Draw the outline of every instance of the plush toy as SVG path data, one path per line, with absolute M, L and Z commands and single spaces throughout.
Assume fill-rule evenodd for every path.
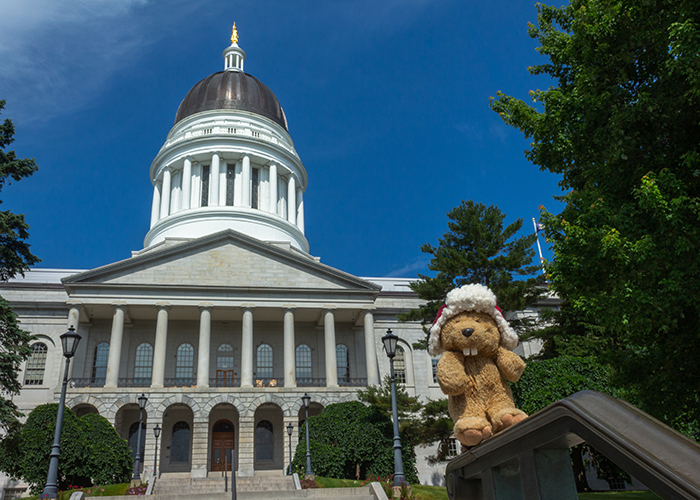
M 448 295 L 430 331 L 429 342 L 429 353 L 434 356 L 442 354 L 437 369 L 438 381 L 444 393 L 448 395 L 449 411 L 454 423 L 454 435 L 464 446 L 471 447 L 504 429 L 525 419 L 527 415 L 515 407 L 511 391 L 506 381 L 516 382 L 525 369 L 525 362 L 512 351 L 518 344 L 517 336 L 507 323 L 496 304 L 496 298 L 491 290 L 481 284 L 471 284 L 452 290 Z

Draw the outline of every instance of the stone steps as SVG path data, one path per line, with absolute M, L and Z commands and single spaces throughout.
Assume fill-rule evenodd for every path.
M 207 493 L 223 493 L 225 489 L 224 477 L 193 478 L 173 477 L 163 476 L 155 482 L 154 495 L 177 495 Z M 254 492 L 258 491 L 267 492 L 275 491 L 276 492 L 295 490 L 293 479 L 288 476 L 271 477 L 267 476 L 249 477 L 237 478 L 237 492 Z M 229 489 L 231 482 L 231 477 L 229 475 L 227 478 Z

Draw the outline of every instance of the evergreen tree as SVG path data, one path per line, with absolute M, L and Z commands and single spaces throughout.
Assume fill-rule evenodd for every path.
M 21 386 L 18 380 L 18 373 L 21 365 L 31 353 L 29 343 L 32 338 L 29 333 L 19 328 L 16 316 L 8 302 L 0 296 L 0 427 L 6 431 L 18 422 L 19 412 L 15 404 L 8 398 L 19 393 Z M 29 251 L 29 244 L 25 241 L 28 237 L 28 227 L 23 214 L 15 214 L 9 211 L 0 211 L 0 281 L 6 281 L 21 273 L 40 260 Z M 34 173 L 37 169 L 34 159 L 18 158 L 14 151 L 5 151 L 6 147 L 14 141 L 14 127 L 11 119 L 5 119 L 0 126 L 0 192 L 10 180 L 18 181 Z M 4 108 L 6 100 L 0 100 L 0 112 Z
M 491 106 L 507 123 L 520 129 L 532 143 L 525 155 L 543 170 L 560 174 L 565 207 L 559 215 L 543 212 L 546 235 L 553 246 L 554 258 L 548 270 L 553 288 L 575 314 L 580 335 L 603 339 L 602 359 L 614 366 L 615 383 L 622 384 L 647 412 L 686 432 L 700 421 L 700 400 L 697 392 L 700 369 L 696 354 L 700 349 L 700 258 L 700 16 L 697 2 L 686 0 L 574 0 L 567 6 L 556 8 L 538 4 L 538 22 L 529 27 L 529 35 L 540 42 L 539 52 L 550 60 L 530 69 L 530 73 L 549 75 L 556 84 L 548 89 L 530 92 L 534 105 L 500 93 Z
M 540 295 L 539 285 L 543 283 L 543 277 L 535 277 L 538 267 L 530 265 L 535 254 L 532 246 L 535 241 L 536 235 L 516 237 L 524 222 L 520 219 L 504 227 L 505 214 L 494 206 L 488 206 L 468 200 L 448 212 L 448 230 L 438 242 L 438 247 L 426 243 L 420 250 L 433 256 L 428 267 L 437 274 L 433 277 L 418 274 L 419 280 L 411 284 L 412 288 L 425 303 L 421 307 L 399 316 L 404 321 L 421 321 L 425 327 L 432 323 L 448 292 L 454 288 L 471 283 L 480 283 L 492 289 L 503 312 L 520 310 L 535 301 Z M 426 340 L 414 344 L 414 348 L 426 348 Z M 513 324 L 517 328 L 523 325 Z

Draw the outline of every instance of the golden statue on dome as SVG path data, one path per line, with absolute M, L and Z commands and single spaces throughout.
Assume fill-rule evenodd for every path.
M 232 34 L 231 39 L 232 44 L 236 44 L 237 46 L 238 40 L 238 32 L 236 27 L 235 22 L 234 22 L 232 30 Z

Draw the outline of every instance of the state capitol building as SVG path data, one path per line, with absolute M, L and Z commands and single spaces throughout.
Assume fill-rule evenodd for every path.
M 24 390 L 13 400 L 25 414 L 38 405 L 59 400 L 64 365 L 59 335 L 72 325 L 82 338 L 72 364 L 66 404 L 79 416 L 95 412 L 107 418 L 135 450 L 139 416 L 138 395 L 147 394 L 145 455 L 152 458 L 155 452 L 154 426 L 163 429 L 157 450 L 161 474 L 184 473 L 194 478 L 221 475 L 223 454 L 232 449 L 237 458 L 239 475 L 282 474 L 289 462 L 286 426 L 293 424 L 292 446 L 297 447 L 299 424 L 305 419 L 302 397 L 306 391 L 311 397 L 310 415 L 318 414 L 327 404 L 355 400 L 358 388 L 379 384 L 390 368 L 380 340 L 389 327 L 402 339 L 394 367 L 410 395 L 433 399 L 444 398 L 435 378 L 436 359 L 411 345 L 425 335 L 419 323 L 399 323 L 396 315 L 416 307 L 420 299 L 409 289 L 409 279 L 357 277 L 323 264 L 311 252 L 305 234 L 304 195 L 310 180 L 294 146 L 282 106 L 269 88 L 244 70 L 245 54 L 234 31 L 231 45 L 223 51 L 224 69 L 201 80 L 186 94 L 175 115 L 175 122 L 147 172 L 154 189 L 149 229 L 142 248 L 127 259 L 89 270 L 33 269 L 24 277 L 0 284 L 0 294 L 10 301 L 24 329 L 34 334 L 33 352 L 19 376 Z M 442 469 L 429 467 L 424 456 L 435 453 L 435 447 L 417 449 L 419 477 L 423 484 L 441 484 Z M 0 474 L 0 488 L 10 484 Z

